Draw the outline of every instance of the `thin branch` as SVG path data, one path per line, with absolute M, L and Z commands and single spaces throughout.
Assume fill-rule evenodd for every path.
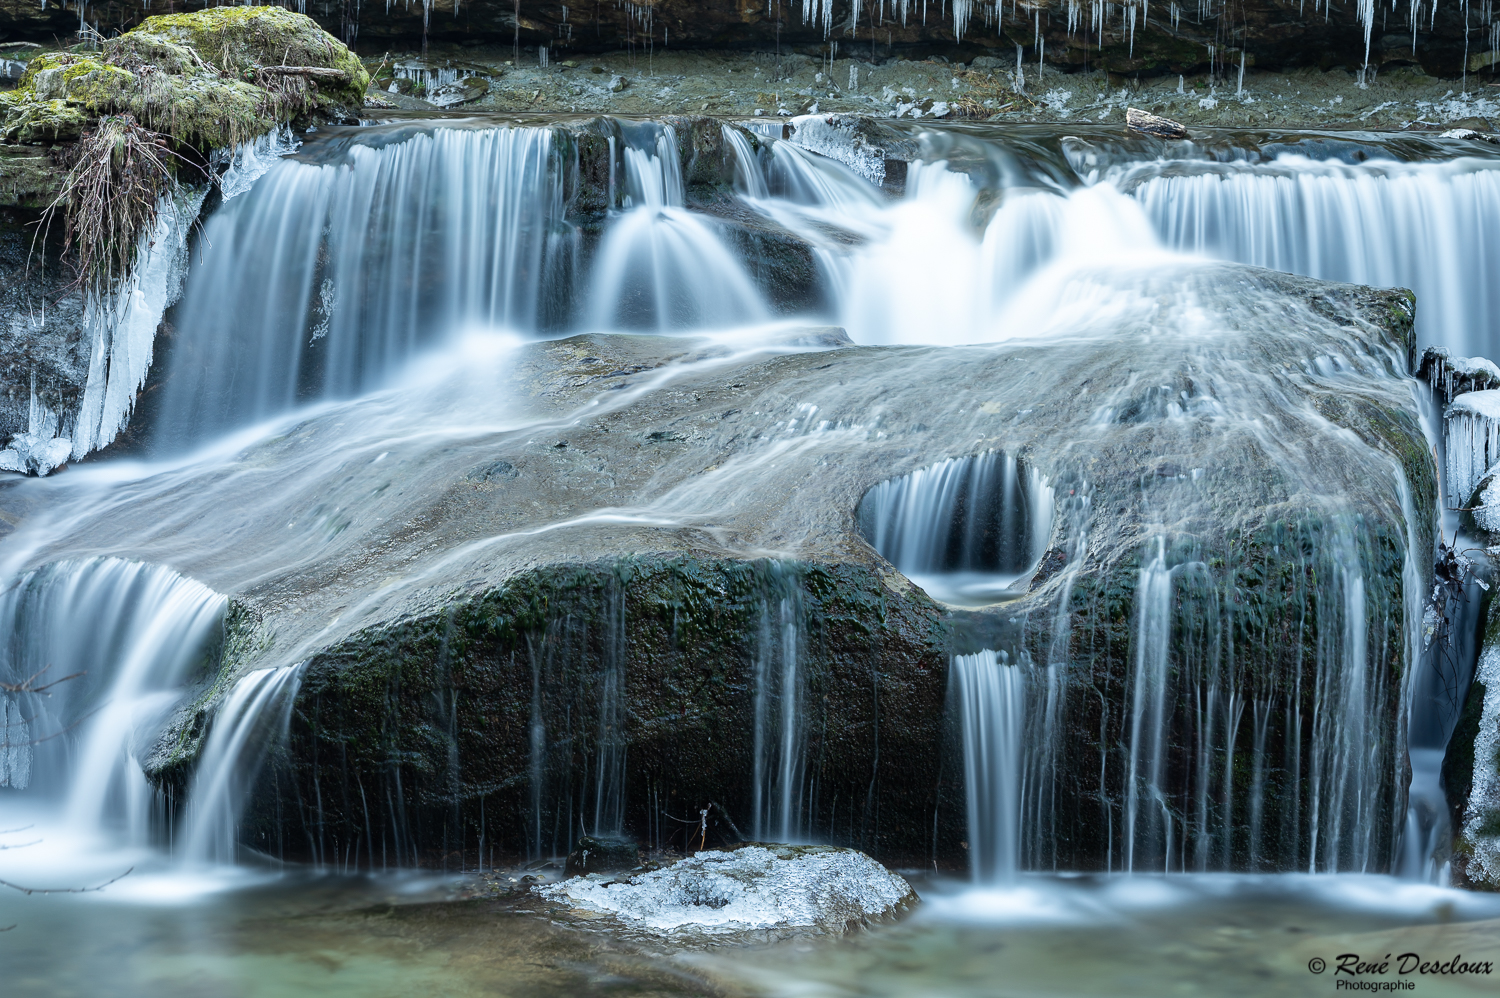
M 69 680 L 85 675 L 84 671 L 74 673 L 41 685 L 33 685 L 35 681 L 51 668 L 50 664 L 18 684 L 13 684 L 0 681 L 0 689 L 13 693 L 35 693 L 49 696 L 52 694 L 44 692 L 51 688 Z
M 44 840 L 34 840 L 34 841 L 26 843 L 10 845 L 0 845 L 0 850 L 5 850 L 22 848 L 38 844 Z
M 4 830 L 0 830 L 0 834 L 12 834 L 31 829 L 35 827 L 34 825 L 23 826 L 15 829 Z
M 77 888 L 57 888 L 51 889 L 29 888 L 1 879 L 0 886 L 9 887 L 28 895 L 37 894 L 72 893 L 78 893 L 99 892 L 133 872 L 133 866 L 121 874 L 103 883 L 93 887 Z

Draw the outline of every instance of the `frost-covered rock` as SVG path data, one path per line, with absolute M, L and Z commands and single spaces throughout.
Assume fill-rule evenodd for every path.
M 1482 653 L 1473 683 L 1484 688 L 1481 718 L 1473 746 L 1473 777 L 1456 848 L 1468 856 L 1465 873 L 1470 882 L 1500 889 L 1500 644 L 1491 637 Z
M 1446 407 L 1459 395 L 1469 392 L 1500 388 L 1500 367 L 1490 360 L 1480 357 L 1467 358 L 1455 356 L 1448 348 L 1433 346 L 1426 348 L 1419 365 L 1418 377 L 1427 382 L 1434 391 L 1441 405 Z
M 704 851 L 668 867 L 615 883 L 603 877 L 580 877 L 534 890 L 543 897 L 562 903 L 590 918 L 609 917 L 627 934 L 643 934 L 680 943 L 759 942 L 807 934 L 840 934 L 871 921 L 893 918 L 916 904 L 916 896 L 906 881 L 860 851 L 828 846 L 749 845 L 730 851 Z
M 1467 509 L 1471 512 L 1474 525 L 1480 530 L 1492 535 L 1500 535 L 1500 463 L 1489 468 L 1481 477 L 1469 500 Z

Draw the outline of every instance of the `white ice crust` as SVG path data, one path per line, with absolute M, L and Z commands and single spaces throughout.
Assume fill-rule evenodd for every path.
M 747 846 L 733 851 L 704 851 L 668 867 L 615 883 L 581 876 L 535 890 L 543 896 L 592 911 L 614 915 L 626 926 L 668 936 L 684 933 L 722 935 L 768 929 L 808 929 L 841 932 L 848 922 L 887 916 L 912 890 L 905 880 L 859 851 L 830 847 Z
M 1456 397 L 1447 410 L 1448 417 L 1461 413 L 1469 414 L 1486 419 L 1500 420 L 1500 389 L 1492 389 L 1465 393 Z M 1471 365 L 1474 359 L 1469 359 Z
M 883 184 L 885 179 L 885 163 L 883 151 L 865 142 L 852 126 L 840 124 L 836 118 L 811 114 L 792 118 L 793 133 L 790 141 L 799 146 L 842 163 L 876 186 Z

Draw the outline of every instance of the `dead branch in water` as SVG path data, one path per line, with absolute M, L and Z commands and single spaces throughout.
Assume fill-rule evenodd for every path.
M 1 879 L 0 886 L 8 887 L 28 895 L 36 894 L 79 893 L 99 892 L 133 872 L 133 866 L 121 874 L 97 886 L 81 888 L 29 888 Z

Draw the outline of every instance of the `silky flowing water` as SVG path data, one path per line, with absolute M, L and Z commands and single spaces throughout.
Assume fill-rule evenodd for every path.
M 1352 951 L 1500 960 L 1500 901 L 1444 887 L 1442 793 L 1435 776 L 1477 648 L 1457 644 L 1447 667 L 1417 644 L 1425 572 L 1414 504 L 1399 462 L 1292 399 L 1290 382 L 1405 395 L 1406 359 L 1219 264 L 1246 263 L 1314 277 L 1416 289 L 1418 345 L 1500 356 L 1500 160 L 1481 143 L 1358 135 L 1213 136 L 1196 143 L 1123 143 L 1106 129 L 940 127 L 918 132 L 901 197 L 880 188 L 880 161 L 810 118 L 795 141 L 759 141 L 731 128 L 736 225 L 760 219 L 809 245 L 815 290 L 792 293 L 767 276 L 723 218 L 688 207 L 674 126 L 623 121 L 611 136 L 603 216 L 585 224 L 566 211 L 573 177 L 560 132 L 502 122 L 412 120 L 346 129 L 240 156 L 247 177 L 205 222 L 131 451 L 41 480 L 6 480 L 0 498 L 25 514 L 0 551 L 0 679 L 22 690 L 0 694 L 0 876 L 9 886 L 87 892 L 0 895 L 0 966 L 7 994 L 743 994 L 747 995 L 1300 994 L 1334 989 L 1309 963 Z M 1066 475 L 1088 448 L 1140 422 L 1155 422 L 1194 462 L 1166 473 L 1124 621 L 1132 647 L 1121 744 L 1098 768 L 1119 790 L 1099 874 L 1071 875 L 1058 860 L 1063 658 L 1017 660 L 993 647 L 954 659 L 948 696 L 964 761 L 970 870 L 908 870 L 925 903 L 913 917 L 851 937 L 737 952 L 650 952 L 487 893 L 497 866 L 493 841 L 460 839 L 446 877 L 418 875 L 397 787 L 360 787 L 366 834 L 340 838 L 310 800 L 306 843 L 240 824 L 248 797 L 282 745 L 312 652 L 537 546 L 583 559 L 604 530 L 648 551 L 654 531 L 694 529 L 736 555 L 772 561 L 756 596 L 747 835 L 771 841 L 816 841 L 831 790 L 814 779 L 808 596 L 792 565 L 802 540 L 828 530 L 820 504 L 843 503 L 864 539 L 907 579 L 948 606 L 997 612 L 1025 594 L 1055 533 L 1066 578 L 1082 566 L 1092 494 Z M 1324 487 L 1340 469 L 1312 467 L 1295 434 L 1315 434 L 1356 473 L 1396 483 L 1382 512 L 1403 527 L 1379 539 L 1345 497 L 1315 497 L 1329 526 L 1305 553 L 1288 536 L 1285 556 L 1317 578 L 1312 708 L 1239 675 L 1224 654 L 1233 608 L 1193 535 L 1220 446 L 1192 435 L 1193 420 L 1246 433 L 1281 476 Z M 434 489 L 514 479 L 501 447 L 565 450 L 593 425 L 673 395 L 691 395 L 723 370 L 838 352 L 829 324 L 895 358 L 873 375 L 733 411 L 749 444 L 722 467 L 618 475 L 607 491 L 450 523 L 434 513 Z M 925 403 L 967 435 L 951 454 L 918 454 L 891 435 L 911 422 L 916 388 L 1033 345 L 1110 343 L 1138 358 L 1189 356 L 1194 380 L 1072 399 L 1076 435 L 1036 430 L 1016 448 L 979 430 L 988 408 Z M 498 866 L 560 858 L 577 836 L 626 833 L 630 654 L 615 594 L 595 714 L 575 722 L 589 740 L 587 772 L 563 777 L 538 672 L 529 691 L 526 843 Z M 586 332 L 600 355 L 639 332 L 668 335 L 669 362 L 613 366 L 614 387 L 580 399 L 532 390 L 539 342 Z M 213 678 L 230 595 L 274 592 L 298 604 L 263 669 Z M 168 799 L 142 773 L 174 764 L 157 736 L 172 723 L 197 745 L 185 800 Z M 1300 322 L 1317 351 L 1245 359 L 1239 339 Z M 752 482 L 783 466 L 802 469 L 803 496 L 754 507 Z M 114 439 L 130 405 L 90 410 L 87 451 Z M 1494 977 L 1418 978 L 1422 993 L 1483 993 Z M 834 469 L 879 466 L 873 489 L 850 497 Z M 1449 452 L 1471 486 L 1490 461 Z M 1406 664 L 1406 685 L 1371 666 L 1382 654 Z M 1193 634 L 1186 660 L 1168 656 L 1175 627 Z M 116 349 L 141 355 L 140 333 L 121 325 Z M 1481 410 L 1464 430 L 1481 443 L 1495 437 Z M 1404 645 L 1381 644 L 1383 620 L 1401 621 Z M 1265 808 L 1296 796 L 1274 829 Z M 1244 772 L 1224 760 L 1253 744 Z

